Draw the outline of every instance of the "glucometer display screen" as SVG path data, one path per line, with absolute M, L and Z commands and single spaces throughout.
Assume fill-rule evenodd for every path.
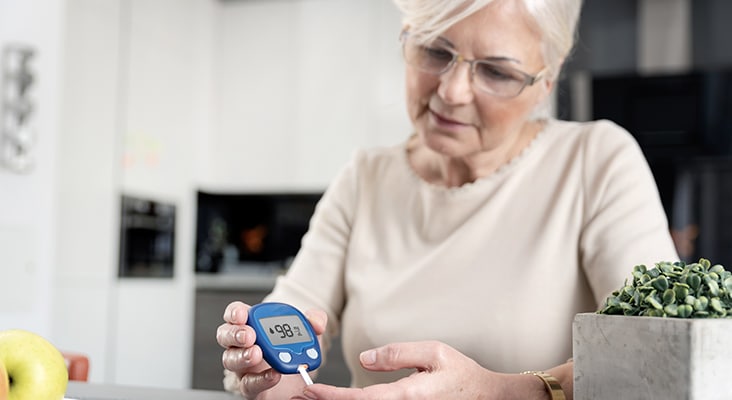
M 313 340 L 307 330 L 303 325 L 301 319 L 295 315 L 289 315 L 287 316 L 281 316 L 262 318 L 259 321 L 267 335 L 270 342 L 275 346 L 309 342 Z

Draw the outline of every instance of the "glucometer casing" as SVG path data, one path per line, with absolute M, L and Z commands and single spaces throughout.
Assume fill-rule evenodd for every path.
M 256 343 L 261 348 L 264 358 L 274 370 L 284 374 L 297 374 L 299 365 L 307 365 L 307 371 L 313 371 L 320 366 L 322 358 L 318 340 L 312 327 L 305 316 L 298 309 L 283 303 L 262 303 L 252 307 L 249 311 L 247 325 L 251 326 L 256 332 Z

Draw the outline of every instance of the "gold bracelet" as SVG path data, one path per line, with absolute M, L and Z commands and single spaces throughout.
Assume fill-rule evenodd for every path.
M 527 371 L 520 373 L 522 374 L 533 375 L 540 378 L 544 384 L 546 388 L 549 393 L 552 400 L 566 400 L 564 393 L 558 380 L 553 376 L 545 372 L 541 371 Z

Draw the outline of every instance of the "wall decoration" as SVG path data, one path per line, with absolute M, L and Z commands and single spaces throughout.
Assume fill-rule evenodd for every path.
M 36 107 L 31 91 L 36 78 L 31 67 L 31 62 L 36 54 L 34 49 L 28 46 L 20 45 L 8 45 L 3 48 L 2 55 L 2 80 L 2 97 L 0 101 L 0 165 L 15 172 L 22 173 L 30 171 L 34 163 L 34 147 L 36 140 L 36 135 L 33 118 Z

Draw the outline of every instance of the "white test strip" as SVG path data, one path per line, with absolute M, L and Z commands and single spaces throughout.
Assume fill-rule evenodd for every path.
M 310 376 L 307 371 L 307 364 L 303 364 L 298 367 L 298 371 L 305 382 L 308 386 L 313 384 L 313 382 Z

